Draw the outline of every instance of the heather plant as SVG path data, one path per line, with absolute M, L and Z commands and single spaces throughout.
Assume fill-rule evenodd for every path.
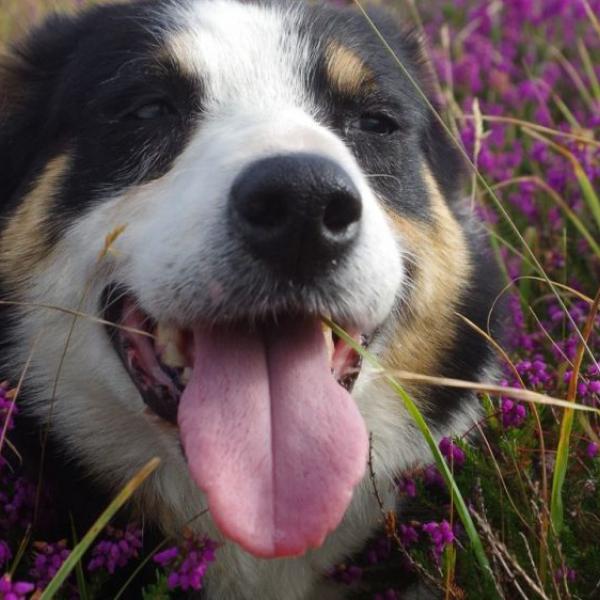
M 600 0 L 390 0 L 421 32 L 433 67 L 432 80 L 437 108 L 472 168 L 464 198 L 479 215 L 507 284 L 495 308 L 504 312 L 506 337 L 490 341 L 498 351 L 499 387 L 481 392 L 482 420 L 461 438 L 439 440 L 438 464 L 416 465 L 396 481 L 401 511 L 382 514 L 382 533 L 361 552 L 327 574 L 359 598 L 385 600 L 401 599 L 405 587 L 418 580 L 447 598 L 500 599 L 600 598 L 600 419 L 594 409 L 600 408 L 600 319 L 598 315 L 600 270 L 600 23 Z M 139 522 L 105 528 L 66 580 L 57 597 L 106 597 L 105 586 L 122 572 L 117 598 L 132 580 L 132 571 L 151 568 L 156 582 L 138 594 L 147 599 L 174 598 L 188 589 L 200 589 L 205 572 L 219 557 L 219 548 L 210 540 L 186 535 L 181 542 L 164 541 L 158 548 L 146 548 Z M 69 530 L 57 539 L 32 539 L 29 527 L 38 501 L 46 499 L 51 508 L 51 493 L 38 494 L 35 483 L 10 466 L 17 450 L 9 442 L 18 405 L 8 383 L 0 388 L 0 481 L 0 598 L 30 598 L 44 589 L 79 542 Z M 3 0 L 0 33 L 12 35 L 40 13 L 46 2 Z M 476 553 L 471 530 L 457 508 L 463 502 L 482 548 Z M 566 407 L 547 401 L 542 398 L 566 399 Z M 538 392 L 537 401 L 514 390 Z M 75 6 L 87 3 L 67 0 L 61 4 Z M 482 566 L 481 552 L 490 568 Z

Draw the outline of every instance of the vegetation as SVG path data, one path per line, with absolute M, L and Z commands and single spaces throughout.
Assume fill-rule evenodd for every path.
M 398 493 L 406 508 L 399 514 L 382 514 L 382 534 L 365 551 L 330 574 L 360 598 L 400 599 L 405 583 L 416 577 L 451 599 L 600 598 L 600 367 L 600 319 L 598 315 L 600 271 L 600 199 L 597 190 L 600 179 L 600 0 L 393 0 L 423 32 L 436 75 L 436 87 L 444 120 L 474 168 L 471 185 L 465 193 L 486 228 L 507 284 L 503 296 L 507 308 L 507 339 L 493 340 L 503 367 L 502 387 L 538 392 L 538 396 L 488 389 L 480 394 L 486 417 L 461 439 L 441 441 L 437 465 L 422 465 L 398 477 Z M 143 592 L 144 598 L 171 598 L 185 589 L 200 586 L 203 574 L 220 552 L 210 541 L 187 537 L 179 548 L 165 541 L 156 555 L 142 547 L 140 529 L 132 523 L 123 529 L 106 527 L 81 561 L 71 561 L 74 570 L 57 597 L 99 598 L 109 575 L 147 560 L 155 562 L 157 581 Z M 46 588 L 77 542 L 69 531 L 63 539 L 37 541 L 28 536 L 36 486 L 0 460 L 0 575 L 0 598 L 29 598 Z M 0 33 L 6 39 L 15 35 L 49 5 L 84 5 L 82 1 L 3 0 Z M 6 385 L 0 393 L 0 450 L 11 452 L 3 432 L 13 426 L 14 395 Z M 401 382 L 389 380 L 402 397 Z

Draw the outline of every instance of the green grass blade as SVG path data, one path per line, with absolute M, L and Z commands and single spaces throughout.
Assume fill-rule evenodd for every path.
M 150 560 L 169 542 L 169 538 L 164 538 L 140 563 L 120 589 L 112 600 L 119 600 L 127 590 L 133 581 Z M 191 518 L 186 522 L 185 527 L 189 526 L 194 521 L 209 512 L 207 508 Z
M 136 568 L 118 591 L 113 600 L 119 600 L 127 590 L 133 581 L 151 559 L 168 543 L 169 539 L 163 539 L 137 566 Z
M 528 135 L 542 142 L 556 151 L 570 161 L 582 192 L 585 201 L 596 222 L 597 226 L 600 227 L 600 199 L 596 193 L 581 163 L 573 153 L 563 146 L 551 140 L 537 132 L 524 126 L 523 131 Z
M 82 562 L 78 561 L 75 568 L 76 573 L 77 587 L 78 592 L 81 600 L 89 600 L 89 595 L 85 578 L 85 575 L 83 571 Z M 79 542 L 76 529 L 74 520 L 72 514 L 70 514 L 70 518 L 73 542 L 73 546 L 76 547 Z
M 543 189 L 561 209 L 583 237 L 584 237 L 596 255 L 600 257 L 600 246 L 596 241 L 583 222 L 570 207 L 566 201 L 542 179 L 536 176 L 525 176 L 523 177 L 518 177 L 504 181 L 494 186 L 494 189 L 499 189 L 521 182 L 530 182 Z M 503 244 L 507 247 L 514 253 L 515 249 L 510 246 L 507 241 L 501 240 Z
M 552 486 L 550 513 L 553 526 L 557 535 L 561 532 L 564 521 L 564 509 L 562 495 L 568 465 L 570 446 L 570 442 L 574 417 L 575 405 L 565 410 L 561 424 L 559 439 L 556 455 Z M 577 353 L 567 395 L 567 399 L 574 405 L 577 392 L 577 381 L 584 354 L 584 344 L 581 344 Z M 585 327 L 583 337 L 587 341 L 593 329 L 600 302 L 600 290 L 599 290 L 590 311 Z
M 31 534 L 32 532 L 31 525 L 29 525 L 19 545 L 14 559 L 9 571 L 10 575 L 14 574 L 27 550 L 28 547 L 31 540 Z
M 566 409 L 561 424 L 559 442 L 556 455 L 552 484 L 551 501 L 551 507 L 550 512 L 554 530 L 558 534 L 561 532 L 564 521 L 564 510 L 562 498 L 562 492 L 567 470 L 569 456 L 570 438 L 572 430 L 573 418 L 574 413 L 573 409 Z
M 600 228 L 600 198 L 595 191 L 591 182 L 580 163 L 575 159 L 574 165 L 574 170 L 584 198 L 599 228 Z
M 600 257 L 600 246 L 592 236 L 583 222 L 569 206 L 566 203 L 561 206 L 567 217 L 577 229 L 582 236 L 587 242 L 596 256 Z
M 434 457 L 436 465 L 441 473 L 454 499 L 455 506 L 469 539 L 473 551 L 478 562 L 486 574 L 491 577 L 491 568 L 481 540 L 461 493 L 454 479 L 449 467 L 441 453 L 425 420 L 413 400 L 399 383 L 392 377 L 386 374 L 378 360 L 358 343 L 342 329 L 329 319 L 323 319 L 326 324 L 342 339 L 374 367 L 383 370 L 385 379 L 392 389 L 402 400 L 406 409 L 420 430 Z
M 574 130 L 580 130 L 582 129 L 581 125 L 565 103 L 557 94 L 553 94 L 553 99 L 556 104 L 563 115 L 565 119 Z
M 585 72 L 590 82 L 594 96 L 597 102 L 600 102 L 600 82 L 596 74 L 592 60 L 586 47 L 581 38 L 577 43 L 579 52 Z
M 160 458 L 153 458 L 129 481 L 100 516 L 73 550 L 42 594 L 38 600 L 49 600 L 55 596 L 69 575 L 96 538 L 117 512 L 127 501 L 139 487 L 156 469 L 160 463 Z

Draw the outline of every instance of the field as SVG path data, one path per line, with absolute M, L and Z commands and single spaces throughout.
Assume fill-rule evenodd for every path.
M 398 494 L 406 507 L 398 514 L 382 514 L 382 536 L 330 574 L 359 598 L 398 600 L 406 583 L 418 578 L 447 599 L 600 599 L 600 316 L 600 0 L 391 0 L 422 33 L 435 70 L 440 114 L 463 151 L 473 173 L 465 193 L 486 229 L 507 285 L 498 303 L 506 305 L 506 338 L 492 341 L 504 369 L 500 385 L 514 391 L 480 390 L 486 417 L 462 439 L 442 440 L 432 462 L 398 477 Z M 0 456 L 0 576 L 0 598 L 37 598 L 64 562 L 75 569 L 55 597 L 103 598 L 108 580 L 118 579 L 125 590 L 130 572 L 145 560 L 156 567 L 156 584 L 138 592 L 145 599 L 176 598 L 186 587 L 200 587 L 204 572 L 220 555 L 209 540 L 189 539 L 179 548 L 166 539 L 157 555 L 143 546 L 138 524 L 104 529 L 82 560 L 75 560 L 81 547 L 67 530 L 63 539 L 36 540 L 28 536 L 36 487 L 22 476 L 7 469 Z M 0 42 L 16 38 L 51 6 L 80 7 L 87 2 L 72 0 L 0 0 Z M 0 392 L 0 427 L 12 428 L 13 397 L 8 389 Z

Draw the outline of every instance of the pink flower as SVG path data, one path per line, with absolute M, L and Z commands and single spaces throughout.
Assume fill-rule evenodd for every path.
M 35 587 L 32 583 L 22 582 L 13 582 L 9 574 L 6 574 L 0 578 L 0 598 L 3 600 L 26 600 L 26 595 L 33 591 Z
M 142 533 L 140 528 L 135 524 L 129 524 L 124 530 L 111 527 L 107 527 L 107 537 L 95 545 L 92 552 L 92 557 L 88 565 L 88 570 L 93 572 L 100 569 L 104 569 L 113 575 L 117 569 L 125 567 L 131 559 L 138 557 L 139 551 L 142 547 Z
M 592 459 L 596 458 L 598 454 L 600 449 L 600 445 L 598 443 L 594 442 L 590 442 L 587 446 L 586 451 L 587 454 L 590 459 Z
M 201 589 L 204 576 L 208 567 L 215 559 L 215 551 L 218 544 L 207 538 L 198 538 L 192 535 L 188 535 L 180 547 L 171 547 L 154 556 L 153 561 L 170 571 L 167 576 L 167 583 L 169 590 L 180 589 L 184 591 Z

